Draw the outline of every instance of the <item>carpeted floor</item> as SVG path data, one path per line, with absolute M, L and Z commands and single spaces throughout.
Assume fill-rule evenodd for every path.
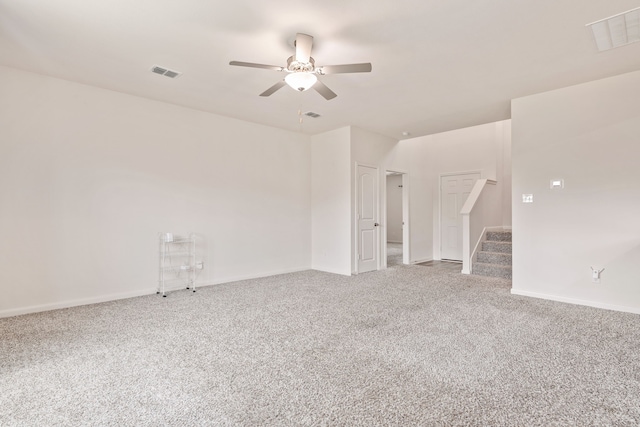
M 394 266 L 401 265 L 403 261 L 403 247 L 402 243 L 387 243 L 387 266 L 389 267 Z
M 0 320 L 0 426 L 561 426 L 640 426 L 640 316 L 509 295 L 509 281 L 475 276 L 464 276 L 441 269 L 412 266 L 395 266 L 383 271 L 347 277 L 312 271 L 200 288 L 197 293 L 177 291 L 165 298 L 150 296 Z

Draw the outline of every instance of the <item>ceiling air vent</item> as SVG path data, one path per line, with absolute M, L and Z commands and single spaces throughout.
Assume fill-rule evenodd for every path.
M 587 25 L 592 31 L 598 50 L 603 51 L 640 41 L 640 7 L 626 12 L 621 13 L 611 17 L 588 24 Z
M 151 72 L 158 74 L 163 75 L 170 78 L 174 78 L 179 77 L 182 73 L 162 67 L 155 65 L 151 68 Z
M 308 112 L 304 113 L 304 115 L 312 118 L 316 118 L 320 117 L 320 115 L 316 113 L 309 111 L 311 112 Z

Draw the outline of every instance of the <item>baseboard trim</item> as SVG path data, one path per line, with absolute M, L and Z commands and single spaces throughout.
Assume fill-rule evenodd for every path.
M 310 267 L 301 267 L 289 269 L 277 270 L 266 273 L 247 275 L 235 276 L 218 279 L 205 283 L 197 283 L 197 287 L 211 286 L 247 280 L 269 277 L 282 274 L 294 273 L 296 272 L 307 271 L 311 269 Z
M 345 276 L 350 276 L 353 274 L 351 273 L 346 273 L 343 271 L 341 271 L 329 269 L 313 268 L 314 267 L 310 268 L 315 271 L 325 272 L 328 273 L 340 275 Z
M 526 291 L 515 289 L 511 289 L 511 294 L 516 295 L 529 297 L 567 303 L 576 305 L 580 305 L 603 309 L 636 314 L 640 314 L 640 308 L 608 304 L 595 301 L 584 300 L 559 296 Z
M 435 261 L 434 260 L 433 258 L 426 258 L 428 259 L 415 260 L 411 260 L 410 265 L 422 263 L 431 261 Z
M 154 287 L 141 290 L 124 293 L 104 295 L 90 298 L 71 300 L 53 303 L 23 307 L 12 309 L 0 310 L 0 318 L 4 318 L 17 316 L 73 307 L 100 303 L 149 295 L 156 294 L 158 288 Z M 268 277 L 276 275 L 304 271 L 309 270 L 309 267 L 299 267 L 301 268 L 286 269 L 274 271 L 267 273 L 252 275 L 235 276 L 216 280 L 206 283 L 197 283 L 197 288 L 251 279 Z
M 30 314 L 85 305 L 95 304 L 123 299 L 125 299 L 154 294 L 157 292 L 156 287 L 124 293 L 105 295 L 96 297 L 72 300 L 64 301 L 53 303 L 29 306 L 14 309 L 0 310 L 0 318 L 12 317 L 26 314 Z

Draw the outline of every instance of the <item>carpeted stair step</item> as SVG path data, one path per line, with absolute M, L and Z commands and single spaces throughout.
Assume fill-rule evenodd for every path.
M 486 240 L 491 241 L 496 241 L 511 242 L 512 240 L 512 232 L 510 231 L 487 231 L 486 236 Z
M 511 253 L 489 252 L 481 251 L 477 253 L 477 262 L 490 264 L 494 264 L 511 266 L 512 262 L 512 257 Z
M 507 266 L 505 265 L 494 264 L 488 263 L 477 262 L 473 264 L 473 269 L 472 273 L 475 275 L 487 276 L 494 277 L 498 277 L 506 279 L 512 279 L 512 270 L 510 265 Z
M 485 239 L 482 243 L 480 249 L 477 253 L 472 266 L 472 274 L 484 276 L 497 277 L 508 279 L 512 278 L 512 230 L 493 230 L 486 232 Z
M 485 252 L 506 253 L 510 254 L 512 251 L 512 243 L 509 241 L 487 241 L 482 242 L 482 246 L 481 250 Z

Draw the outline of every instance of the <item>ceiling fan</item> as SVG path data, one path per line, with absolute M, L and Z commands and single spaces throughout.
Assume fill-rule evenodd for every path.
M 316 66 L 314 60 L 311 56 L 311 52 L 313 41 L 313 37 L 309 35 L 297 32 L 294 44 L 295 48 L 295 55 L 288 58 L 286 67 L 235 61 L 231 61 L 228 65 L 257 68 L 261 68 L 288 73 L 284 79 L 280 81 L 259 95 L 265 97 L 269 96 L 287 84 L 294 89 L 300 91 L 305 91 L 312 87 L 327 100 L 334 99 L 337 95 L 317 78 L 317 75 L 347 73 L 370 72 L 372 69 L 371 63 L 344 64 L 340 65 L 322 66 Z

